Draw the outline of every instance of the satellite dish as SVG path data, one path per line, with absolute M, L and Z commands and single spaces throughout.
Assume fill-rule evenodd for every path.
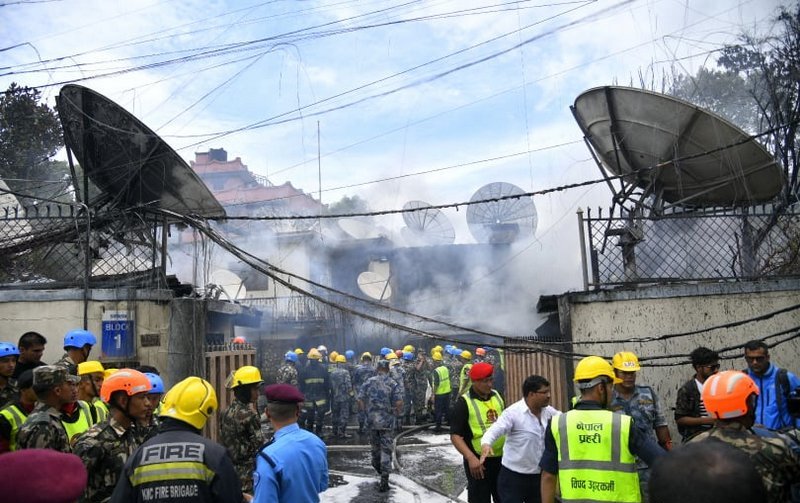
M 350 218 L 340 218 L 337 221 L 339 227 L 349 236 L 354 239 L 362 240 L 369 239 L 374 239 L 380 237 L 378 230 L 372 225 L 362 220 Z
M 231 271 L 224 269 L 219 269 L 211 273 L 210 282 L 218 287 L 227 298 L 231 301 L 239 300 L 245 298 L 247 292 L 242 279 L 237 275 Z
M 520 195 L 520 198 L 511 198 L 472 204 L 467 208 L 467 222 L 471 233 L 478 243 L 508 243 L 534 236 L 537 225 L 537 213 L 533 200 L 528 196 L 524 196 L 524 191 L 515 185 L 503 182 L 494 182 L 481 187 L 472 197 L 470 202 L 503 198 L 509 196 Z
M 403 210 L 418 209 L 418 211 L 406 212 L 402 214 L 407 227 L 401 228 L 401 233 L 406 240 L 413 243 L 419 243 L 431 245 L 443 245 L 452 244 L 455 239 L 455 229 L 441 210 L 434 208 L 430 208 L 430 204 L 422 201 L 409 201 L 403 206 Z
M 90 179 L 104 193 L 90 204 L 95 206 L 105 204 L 126 208 L 148 206 L 172 211 L 186 215 L 195 215 L 212 218 L 225 216 L 224 209 L 197 175 L 175 151 L 155 133 L 130 113 L 114 102 L 90 89 L 76 85 L 66 85 L 61 89 L 57 102 L 57 106 L 64 131 L 66 145 L 75 155 Z
M 358 286 L 362 293 L 373 299 L 382 301 L 391 299 L 392 293 L 392 289 L 387 275 L 371 271 L 365 271 L 360 273 L 357 279 Z
M 745 132 L 726 120 L 688 102 L 665 95 L 633 88 L 608 86 L 591 89 L 578 96 L 571 110 L 586 139 L 604 167 L 616 175 L 626 175 L 623 179 L 625 186 L 616 199 L 628 199 L 637 189 L 642 191 L 640 201 L 651 195 L 656 196 L 656 207 L 665 201 L 674 205 L 707 206 L 737 206 L 772 200 L 781 190 L 783 185 L 782 169 L 769 153 Z

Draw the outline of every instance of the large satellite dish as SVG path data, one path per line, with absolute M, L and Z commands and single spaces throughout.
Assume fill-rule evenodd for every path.
M 219 269 L 212 272 L 210 279 L 211 284 L 215 285 L 231 302 L 245 298 L 247 291 L 244 285 L 244 281 L 237 275 L 231 271 L 224 269 Z
M 452 244 L 455 239 L 455 229 L 441 210 L 434 208 L 430 208 L 430 204 L 422 201 L 409 201 L 403 206 L 404 210 L 414 209 L 419 211 L 404 212 L 402 215 L 407 227 L 400 229 L 405 240 L 413 244 L 442 245 Z
M 390 278 L 386 275 L 379 272 L 367 271 L 363 271 L 357 278 L 357 284 L 362 293 L 373 299 L 381 301 L 389 300 L 392 295 L 392 289 L 389 282 Z
M 509 243 L 531 237 L 535 234 L 537 223 L 537 213 L 533 200 L 528 196 L 524 196 L 524 191 L 513 184 L 502 182 L 494 182 L 481 187 L 472 197 L 470 202 L 481 201 L 487 201 L 470 205 L 467 210 L 467 222 L 471 233 L 476 240 L 481 243 Z M 514 198 L 505 198 L 516 195 L 521 196 Z
M 66 85 L 61 89 L 57 102 L 57 106 L 64 131 L 66 145 L 75 155 L 88 176 L 104 194 L 88 204 L 96 206 L 103 204 L 125 208 L 150 206 L 186 215 L 195 215 L 212 218 L 225 216 L 224 209 L 197 175 L 175 151 L 155 133 L 130 113 L 114 102 L 90 89 L 76 85 Z M 82 190 L 82 185 L 78 183 L 77 188 Z
M 663 94 L 627 87 L 608 86 L 591 89 L 578 96 L 571 110 L 591 149 L 598 159 L 601 170 L 624 176 L 623 188 L 616 192 L 615 201 L 628 199 L 637 191 L 641 191 L 639 202 L 654 195 L 657 208 L 665 202 L 675 205 L 700 206 L 737 206 L 769 201 L 781 191 L 783 184 L 782 169 L 769 153 L 745 132 L 726 120 L 692 104 Z

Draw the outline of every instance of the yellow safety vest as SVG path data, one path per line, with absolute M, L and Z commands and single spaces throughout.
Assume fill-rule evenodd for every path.
M 466 402 L 468 407 L 469 417 L 469 425 L 472 432 L 472 448 L 477 453 L 481 453 L 481 443 L 482 437 L 486 430 L 495 422 L 502 412 L 504 408 L 504 403 L 497 390 L 492 390 L 492 395 L 489 400 L 477 400 L 471 397 L 469 391 L 462 395 Z M 493 457 L 498 457 L 502 455 L 505 436 L 501 436 L 497 441 L 492 444 L 493 453 Z
M 443 365 L 436 368 L 435 371 L 438 377 L 439 382 L 434 392 L 435 395 L 442 395 L 451 393 L 451 386 L 448 369 Z
M 639 481 L 634 455 L 629 451 L 629 441 L 631 430 L 631 416 L 615 414 L 607 410 L 585 410 L 575 409 L 559 416 L 557 420 L 557 426 L 551 428 L 558 451 L 558 477 L 562 501 L 601 502 L 620 502 L 637 503 L 641 501 Z
M 95 412 L 94 418 L 96 419 L 95 424 L 105 421 L 108 417 L 109 413 L 107 405 L 103 401 L 98 398 L 94 398 L 91 404 Z
M 0 415 L 6 418 L 11 427 L 9 446 L 10 451 L 15 451 L 17 448 L 17 435 L 20 428 L 27 418 L 27 414 L 16 406 L 12 404 L 0 410 Z
M 76 421 L 72 422 L 61 421 L 61 422 L 65 429 L 70 445 L 73 445 L 78 436 L 79 436 L 92 426 L 92 418 L 89 404 L 82 400 L 78 400 L 77 403 L 79 407 L 79 415 Z
M 470 384 L 470 380 L 468 376 L 469 371 L 472 367 L 472 363 L 470 363 L 463 365 L 460 372 L 459 389 L 460 395 L 467 391 Z

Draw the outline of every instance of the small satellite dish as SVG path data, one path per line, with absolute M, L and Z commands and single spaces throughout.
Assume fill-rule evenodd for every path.
M 412 243 L 418 243 L 430 245 L 443 245 L 452 244 L 455 239 L 455 229 L 441 210 L 434 208 L 430 208 L 430 204 L 422 201 L 409 201 L 403 206 L 403 210 L 418 209 L 418 211 L 402 213 L 406 226 L 401 231 L 403 238 Z
M 380 235 L 377 229 L 372 225 L 362 220 L 351 218 L 341 218 L 337 220 L 337 222 L 340 228 L 349 236 L 354 239 L 362 240 L 378 238 Z
M 92 182 L 103 191 L 102 195 L 89 203 L 93 205 L 107 204 L 124 208 L 149 206 L 173 211 L 180 214 L 208 217 L 224 217 L 225 211 L 201 179 L 165 141 L 130 113 L 114 102 L 90 89 L 76 85 L 66 85 L 61 90 L 57 100 L 57 106 L 64 131 L 66 145 L 74 154 Z
M 360 273 L 357 279 L 358 286 L 362 293 L 373 299 L 381 301 L 389 300 L 392 295 L 392 289 L 387 275 L 371 271 L 365 271 Z
M 472 197 L 470 202 L 496 199 L 509 196 L 520 195 L 520 197 L 489 201 L 470 205 L 467 210 L 467 222 L 471 233 L 476 240 L 481 243 L 510 243 L 534 236 L 537 225 L 537 213 L 533 200 L 528 196 L 524 196 L 524 191 L 513 184 L 502 182 L 494 182 L 481 187 Z
M 623 188 L 617 198 L 623 200 L 631 197 L 635 190 L 642 190 L 640 202 L 650 195 L 656 196 L 656 207 L 664 201 L 674 205 L 731 207 L 769 201 L 781 191 L 784 183 L 781 168 L 768 152 L 745 132 L 726 120 L 692 104 L 666 95 L 633 88 L 608 86 L 588 90 L 577 97 L 571 109 L 591 148 L 602 164 L 598 163 L 602 171 L 604 166 L 615 175 L 625 175 Z
M 210 283 L 215 284 L 230 301 L 235 301 L 245 298 L 247 292 L 242 279 L 237 275 L 231 271 L 224 269 L 220 269 L 213 271 L 210 277 Z

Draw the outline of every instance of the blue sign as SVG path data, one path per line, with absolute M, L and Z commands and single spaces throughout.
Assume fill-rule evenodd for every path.
M 104 357 L 113 358 L 129 359 L 135 357 L 135 327 L 134 320 L 127 319 L 129 314 L 125 311 L 109 312 L 104 314 L 102 324 L 102 352 Z

